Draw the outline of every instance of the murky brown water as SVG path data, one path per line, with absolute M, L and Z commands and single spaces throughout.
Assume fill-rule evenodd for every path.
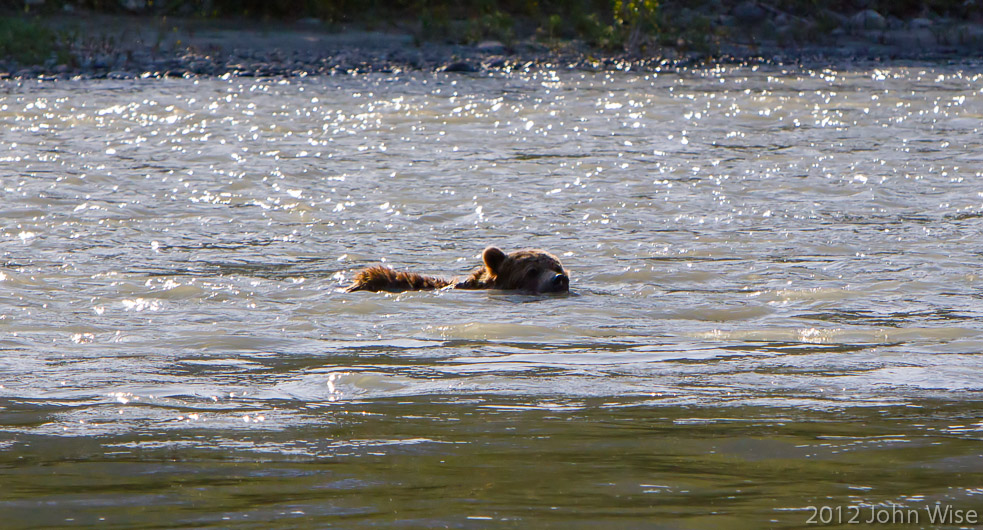
M 472 76 L 421 73 L 275 80 L 215 79 L 0 84 L 0 506 L 6 527 L 143 527 L 764 528 L 847 521 L 857 508 L 863 521 L 895 506 L 916 510 L 927 527 L 932 505 L 983 513 L 983 416 L 983 282 L 983 77 L 978 66 L 878 66 L 830 69 L 726 67 L 655 74 L 538 71 Z M 464 275 L 491 243 L 507 250 L 535 245 L 555 252 L 572 272 L 572 295 L 559 297 L 477 292 L 382 294 L 341 292 L 357 268 L 381 261 L 420 272 Z M 834 520 L 815 517 L 827 505 Z

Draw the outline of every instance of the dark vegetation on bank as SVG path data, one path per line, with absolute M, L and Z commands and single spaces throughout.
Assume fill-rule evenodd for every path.
M 503 55 L 528 54 L 529 50 L 556 52 L 575 50 L 582 55 L 635 57 L 748 55 L 763 51 L 792 55 L 810 47 L 836 47 L 851 39 L 857 55 L 897 54 L 907 56 L 936 51 L 966 57 L 983 51 L 983 0 L 433 0 L 0 0 L 0 73 L 34 65 L 34 71 L 75 71 L 88 67 L 85 57 L 100 29 L 86 17 L 111 15 L 162 29 L 151 52 L 158 53 L 167 30 L 177 20 L 208 24 L 263 24 L 274 27 L 292 24 L 323 32 L 365 31 L 394 32 L 411 35 L 413 46 L 450 45 L 475 46 Z M 110 35 L 102 35 L 104 49 L 123 46 Z

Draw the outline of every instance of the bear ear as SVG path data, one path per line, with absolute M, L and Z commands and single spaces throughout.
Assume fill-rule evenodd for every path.
M 503 251 L 496 247 L 490 246 L 483 251 L 483 261 L 488 270 L 493 274 L 498 275 L 501 269 L 501 267 L 507 257 Z

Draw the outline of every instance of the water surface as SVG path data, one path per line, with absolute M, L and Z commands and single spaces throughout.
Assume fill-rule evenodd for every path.
M 980 257 L 983 252 L 983 78 L 978 65 L 852 65 L 836 68 L 726 66 L 661 72 L 514 71 L 475 75 L 412 73 L 277 79 L 194 79 L 4 83 L 0 90 L 0 505 L 11 528 L 48 527 L 595 527 L 746 528 L 807 526 L 811 506 L 914 508 L 941 505 L 983 512 L 983 420 L 978 412 L 983 381 Z M 573 273 L 570 296 L 538 296 L 491 292 L 343 293 L 358 268 L 380 262 L 420 272 L 463 277 L 486 246 L 548 248 Z

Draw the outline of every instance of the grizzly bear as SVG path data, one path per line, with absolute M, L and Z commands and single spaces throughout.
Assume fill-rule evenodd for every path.
M 451 286 L 458 289 L 486 289 L 515 290 L 531 293 L 544 293 L 567 292 L 569 288 L 569 275 L 555 256 L 541 249 L 523 249 L 507 255 L 497 247 L 487 247 L 482 254 L 484 264 L 472 272 L 470 276 L 459 282 L 407 272 L 398 272 L 387 266 L 375 266 L 364 269 L 357 274 L 352 285 L 347 288 L 347 292 L 363 290 L 376 292 L 381 291 L 395 292 L 439 289 Z

